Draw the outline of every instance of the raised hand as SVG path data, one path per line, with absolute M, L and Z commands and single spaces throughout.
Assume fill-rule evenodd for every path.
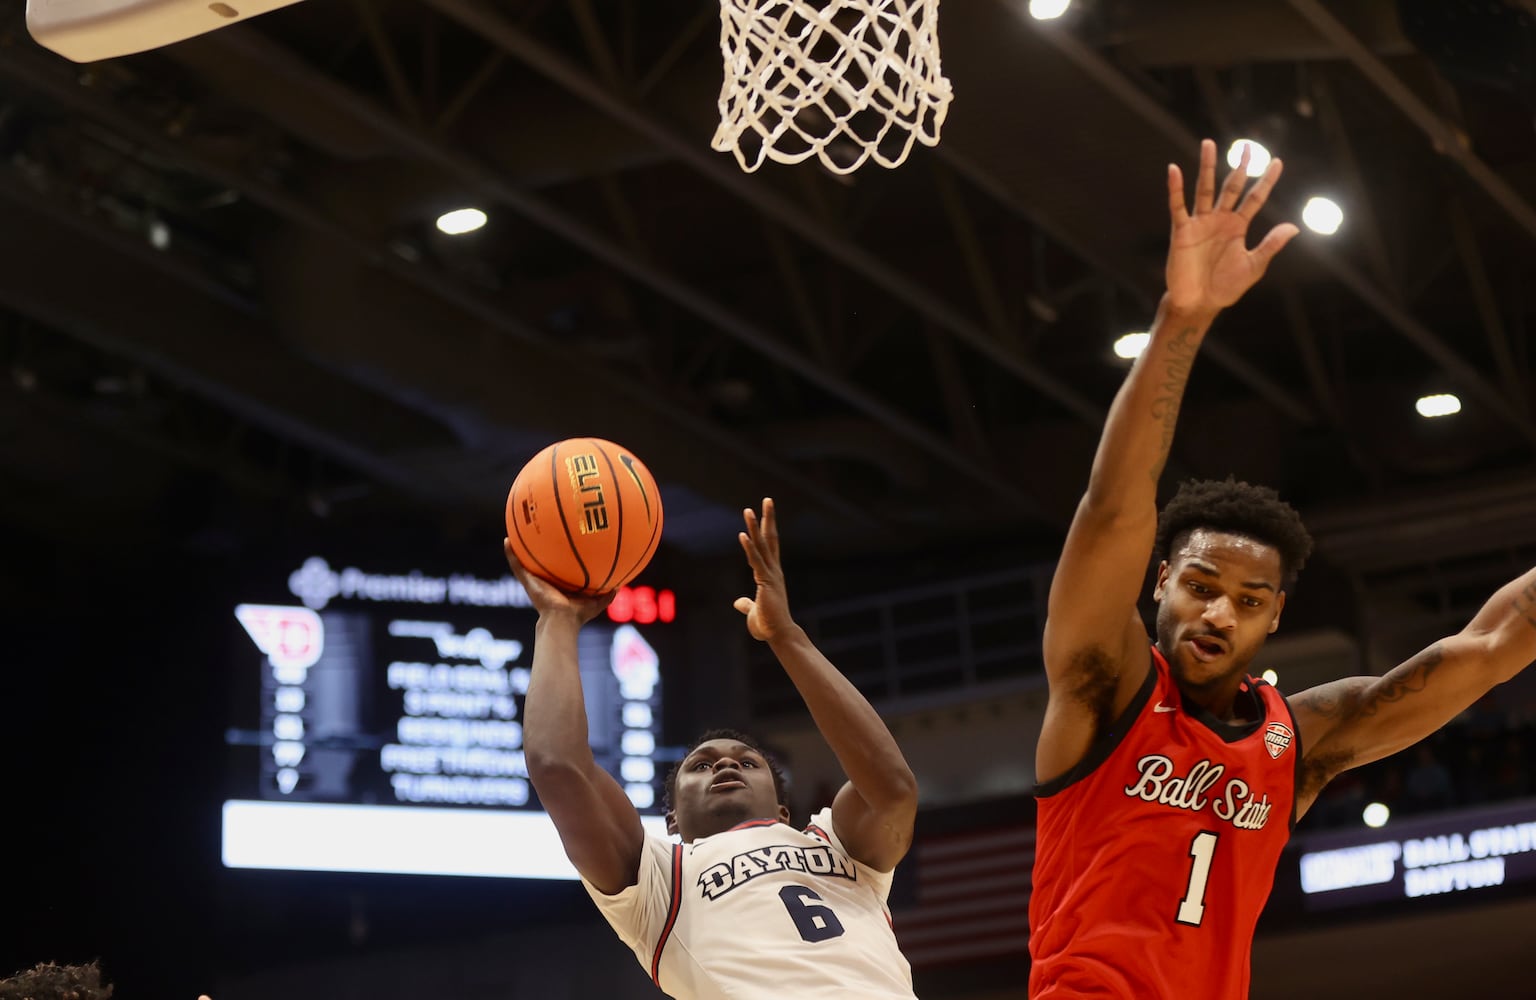
M 741 597 L 734 602 L 734 608 L 745 615 L 749 633 L 758 640 L 769 641 L 796 626 L 789 611 L 779 552 L 779 540 L 774 503 L 770 497 L 762 501 L 762 518 L 749 508 L 743 510 L 746 530 L 737 535 L 753 573 L 756 589 L 755 598 Z
M 533 605 L 542 617 L 546 616 L 571 615 L 581 624 L 585 624 L 603 612 L 613 600 L 614 592 L 593 596 L 586 596 L 563 591 L 548 581 L 531 573 L 517 560 L 509 539 L 504 539 L 504 550 L 509 566 L 528 594 Z
M 1172 229 L 1166 272 L 1168 306 L 1183 312 L 1213 313 L 1236 302 L 1263 274 L 1276 254 L 1300 231 L 1288 222 L 1276 225 L 1252 251 L 1247 248 L 1247 230 L 1282 173 L 1283 163 L 1277 158 L 1244 196 L 1250 150 L 1245 144 L 1239 165 L 1230 173 L 1218 192 L 1215 181 L 1216 143 L 1208 139 L 1202 142 L 1193 214 L 1187 209 L 1183 175 L 1178 165 L 1169 164 L 1168 189 Z

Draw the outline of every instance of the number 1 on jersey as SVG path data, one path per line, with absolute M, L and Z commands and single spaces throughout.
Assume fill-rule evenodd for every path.
M 1192 926 L 1200 926 L 1203 919 L 1205 893 L 1218 837 L 1217 833 L 1210 831 L 1202 831 L 1193 838 L 1189 852 L 1193 860 L 1185 896 L 1180 902 L 1176 918 L 1177 922 Z

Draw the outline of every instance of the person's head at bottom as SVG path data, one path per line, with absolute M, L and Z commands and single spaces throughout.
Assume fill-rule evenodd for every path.
M 93 962 L 86 965 L 60 965 L 52 963 L 43 963 L 0 981 L 0 1000 L 108 1000 L 113 994 L 113 986 L 102 983 L 100 966 Z

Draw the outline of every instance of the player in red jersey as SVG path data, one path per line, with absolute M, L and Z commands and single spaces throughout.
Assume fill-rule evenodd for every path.
M 1192 215 L 1178 167 L 1167 171 L 1172 227 L 1163 298 L 1148 343 L 1111 406 L 1091 474 L 1053 579 L 1043 646 L 1050 695 L 1036 754 L 1038 833 L 1031 904 L 1031 998 L 1094 997 L 1194 1000 L 1248 996 L 1251 938 L 1290 828 L 1333 776 L 1398 751 L 1424 738 L 1536 658 L 1536 569 L 1500 588 L 1463 630 L 1428 647 L 1383 676 L 1349 676 L 1285 699 L 1246 669 L 1280 619 L 1287 587 L 1312 545 L 1298 515 L 1271 490 L 1230 481 L 1186 484 L 1158 517 L 1156 495 L 1191 365 L 1216 315 L 1247 292 L 1298 229 L 1282 223 L 1247 250 L 1247 230 L 1281 173 L 1280 160 L 1244 195 L 1247 157 L 1217 190 L 1214 145 L 1203 143 Z M 1151 649 L 1136 604 L 1150 553 L 1158 555 L 1156 639 Z

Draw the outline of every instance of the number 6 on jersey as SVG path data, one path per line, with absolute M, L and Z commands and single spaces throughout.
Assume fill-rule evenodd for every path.
M 830 907 L 820 902 L 823 898 L 814 891 L 804 886 L 791 884 L 780 889 L 779 895 L 802 938 L 813 943 L 841 936 L 845 929 Z

